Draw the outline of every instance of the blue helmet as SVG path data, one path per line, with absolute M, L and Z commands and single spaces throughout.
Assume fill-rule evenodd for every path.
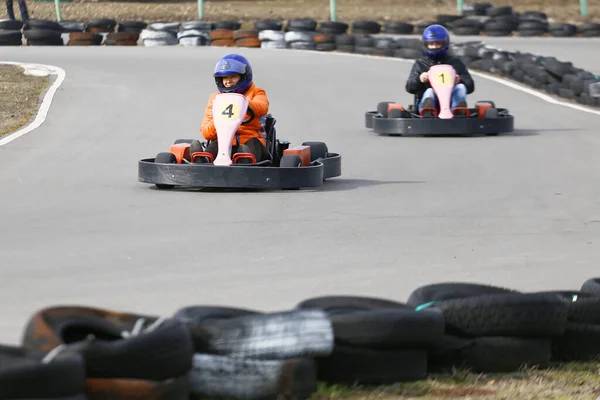
M 214 73 L 213 75 L 218 89 L 221 93 L 229 93 L 233 92 L 242 94 L 248 90 L 253 81 L 253 75 L 251 66 L 248 60 L 240 54 L 228 54 L 220 59 L 215 66 Z M 230 88 L 224 87 L 222 81 L 223 76 L 233 75 L 237 74 L 241 75 L 239 82 L 234 86 Z
M 428 26 L 424 31 L 422 35 L 424 50 L 427 56 L 433 59 L 438 59 L 444 56 L 447 52 L 449 48 L 450 44 L 450 39 L 448 31 L 441 25 L 436 24 Z M 431 42 L 443 42 L 442 48 L 437 49 L 429 49 L 427 44 Z

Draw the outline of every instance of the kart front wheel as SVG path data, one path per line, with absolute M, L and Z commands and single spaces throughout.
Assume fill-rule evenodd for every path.
M 328 155 L 328 150 L 327 145 L 323 142 L 303 142 L 302 145 L 305 146 L 310 146 L 311 162 L 316 160 L 320 158 L 326 158 Z
M 285 154 L 281 159 L 280 163 L 280 167 L 285 168 L 297 168 L 302 166 L 302 162 L 300 157 L 294 154 Z
M 162 152 L 158 154 L 157 155 L 154 162 L 160 164 L 173 164 L 177 163 L 177 161 L 176 157 L 173 153 L 167 152 Z M 159 189 L 170 189 L 174 188 L 175 185 L 163 184 L 155 184 L 155 186 Z

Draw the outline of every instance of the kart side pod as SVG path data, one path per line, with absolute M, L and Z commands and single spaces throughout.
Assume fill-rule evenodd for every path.
M 310 146 L 302 145 L 298 145 L 284 150 L 283 155 L 297 155 L 301 161 L 303 166 L 308 166 L 311 161 L 311 157 Z
M 172 144 L 170 147 L 169 152 L 175 155 L 178 164 L 182 163 L 184 158 L 186 161 L 191 161 L 190 149 L 190 143 L 175 143 L 177 144 Z

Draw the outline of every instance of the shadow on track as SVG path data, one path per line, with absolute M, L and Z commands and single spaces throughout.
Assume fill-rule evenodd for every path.
M 330 192 L 354 190 L 362 187 L 366 187 L 395 184 L 415 184 L 426 183 L 423 181 L 384 181 L 364 179 L 341 178 L 337 177 L 325 181 L 322 186 L 312 188 L 290 189 L 259 189 L 247 188 L 243 189 L 221 188 L 200 188 L 180 187 L 167 190 L 157 189 L 154 185 L 150 185 L 149 189 L 155 191 L 176 192 L 219 193 L 276 193 L 287 192 L 302 193 L 325 192 Z

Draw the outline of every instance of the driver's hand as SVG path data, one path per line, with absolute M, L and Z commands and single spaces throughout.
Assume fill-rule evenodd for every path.
M 423 83 L 428 81 L 428 74 L 427 72 L 423 72 L 420 76 L 420 81 L 423 82 Z

